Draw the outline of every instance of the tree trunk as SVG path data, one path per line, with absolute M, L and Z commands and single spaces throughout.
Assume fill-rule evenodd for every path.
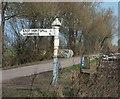
M 2 61 L 2 65 L 4 65 L 3 61 L 4 63 L 4 56 L 3 58 L 4 50 L 4 33 L 5 19 L 5 15 L 4 17 L 6 7 L 7 5 L 7 3 L 2 2 L 1 5 L 1 14 L 2 18 L 1 22 L 2 20 L 1 25 L 1 33 L 2 31 L 1 36 L 1 43 L 0 47 L 2 51 L 2 56 L 1 54 L 2 58 L 1 56 Z M 1 47 L 1 45 L 2 45 L 2 46 Z

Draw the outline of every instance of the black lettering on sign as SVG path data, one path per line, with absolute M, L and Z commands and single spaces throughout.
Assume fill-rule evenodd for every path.
M 28 33 L 23 33 L 24 36 L 28 35 Z
M 48 34 L 51 36 L 51 33 Z
M 30 31 L 32 32 L 38 32 L 38 30 L 37 29 L 33 29 L 33 30 Z
M 29 29 L 23 29 L 23 32 L 29 32 L 31 30 Z
M 41 29 L 40 28 L 40 32 L 47 32 L 47 30 Z

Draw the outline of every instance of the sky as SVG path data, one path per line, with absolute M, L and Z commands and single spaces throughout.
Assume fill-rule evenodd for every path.
M 114 13 L 114 15 L 118 15 L 118 3 L 116 2 L 104 2 L 102 5 L 103 8 L 112 8 Z
M 101 7 L 104 8 L 112 8 L 113 12 L 114 15 L 118 17 L 118 2 L 104 2 Z M 117 43 L 118 39 L 118 35 L 116 36 L 114 36 L 112 42 L 113 45 L 118 45 L 118 41 Z M 117 1 L 118 0 L 116 0 L 116 1 Z

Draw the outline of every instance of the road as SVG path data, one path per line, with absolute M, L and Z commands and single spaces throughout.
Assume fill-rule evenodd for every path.
M 15 78 L 27 76 L 32 75 L 35 73 L 40 73 L 48 71 L 52 71 L 53 69 L 53 63 L 51 59 L 50 61 L 44 62 L 46 61 L 39 63 L 41 64 L 34 65 L 23 67 L 13 69 L 5 70 L 2 71 L 2 81 L 0 81 L 1 82 L 7 80 L 14 79 Z M 63 68 L 71 66 L 75 64 L 79 64 L 80 62 L 80 57 L 74 57 L 70 58 L 64 59 L 59 59 L 60 67 Z

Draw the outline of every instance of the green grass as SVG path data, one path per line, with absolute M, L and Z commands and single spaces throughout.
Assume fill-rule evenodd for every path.
M 69 72 L 73 71 L 78 70 L 81 68 L 81 65 L 79 64 L 75 65 L 62 69 L 64 70 L 61 71 L 65 72 Z
M 91 60 L 90 63 L 96 63 L 98 61 L 94 59 L 95 60 Z

